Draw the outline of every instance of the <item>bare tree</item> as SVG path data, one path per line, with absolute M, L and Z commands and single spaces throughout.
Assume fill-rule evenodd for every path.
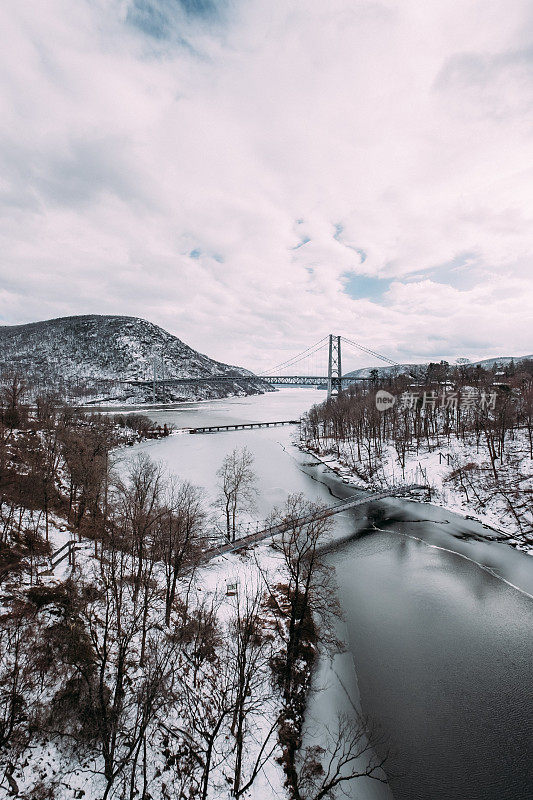
M 21 426 L 27 421 L 27 407 L 23 405 L 23 400 L 28 388 L 18 373 L 14 372 L 4 377 L 4 383 L 0 390 L 1 408 L 2 423 L 12 430 Z
M 234 741 L 233 796 L 240 797 L 250 788 L 276 746 L 276 741 L 273 735 L 278 722 L 278 715 L 275 711 L 269 677 L 269 668 L 272 651 L 272 638 L 264 628 L 263 591 L 260 586 L 249 584 L 242 585 L 235 598 L 233 619 L 229 623 L 228 652 L 231 670 L 234 675 L 234 704 L 231 726 L 231 731 Z M 251 757 L 251 764 L 245 773 L 242 757 L 246 751 Z
M 45 533 L 47 542 L 49 537 L 49 513 L 51 500 L 57 495 L 56 484 L 60 462 L 60 447 L 57 426 L 54 418 L 47 419 L 43 424 L 42 439 L 42 447 L 43 453 L 40 477 L 41 476 L 43 505 L 45 516 Z
M 236 448 L 226 456 L 217 474 L 220 480 L 218 506 L 224 513 L 226 525 L 226 534 L 229 541 L 235 541 L 237 526 L 237 519 L 240 512 L 253 510 L 255 503 L 257 478 L 253 470 L 253 454 L 244 446 L 241 450 Z
M 289 495 L 284 509 L 273 512 L 272 524 L 283 522 L 286 528 L 283 534 L 274 544 L 274 548 L 282 554 L 287 580 L 286 584 L 276 587 L 277 591 L 272 597 L 274 611 L 283 622 L 285 643 L 284 661 L 279 665 L 281 681 L 286 697 L 289 698 L 293 687 L 295 666 L 299 658 L 304 639 L 315 636 L 313 614 L 319 614 L 321 618 L 321 636 L 323 644 L 329 643 L 338 644 L 331 625 L 332 617 L 340 613 L 332 584 L 332 571 L 319 559 L 318 548 L 332 523 L 332 518 L 328 515 L 326 506 L 306 500 L 302 494 Z
M 197 563 L 203 540 L 203 527 L 206 515 L 202 505 L 202 495 L 201 490 L 187 482 L 183 482 L 177 485 L 169 484 L 162 505 L 162 512 L 158 521 L 156 535 L 156 552 L 164 564 L 165 578 L 165 625 L 170 625 L 171 611 L 176 598 L 177 580 L 184 575 L 193 571 Z
M 101 421 L 92 421 L 90 425 L 66 424 L 61 427 L 60 432 L 62 454 L 70 481 L 69 517 L 75 507 L 74 521 L 81 541 L 81 528 L 86 512 L 90 513 L 93 524 L 102 511 L 102 502 L 108 486 L 110 466 L 109 452 L 115 441 L 112 431 L 108 424 Z
M 132 572 L 134 579 L 134 592 L 135 600 L 140 588 L 143 571 L 152 554 L 156 538 L 156 531 L 166 511 L 162 504 L 163 493 L 166 485 L 162 467 L 154 462 L 146 455 L 141 453 L 131 463 L 126 483 L 119 482 L 116 500 L 118 516 L 118 525 L 121 531 L 122 546 L 130 550 Z
M 326 506 L 308 501 L 300 493 L 288 497 L 285 507 L 272 514 L 272 524 L 283 524 L 285 530 L 273 546 L 281 554 L 286 577 L 283 583 L 269 587 L 268 609 L 274 614 L 277 636 L 281 642 L 271 662 L 275 677 L 283 695 L 283 709 L 279 717 L 278 737 L 281 748 L 281 762 L 287 778 L 287 786 L 294 800 L 301 800 L 298 787 L 298 774 L 296 763 L 301 745 L 301 736 L 307 696 L 310 688 L 313 665 L 317 652 L 321 650 L 331 653 L 338 652 L 343 648 L 336 635 L 336 623 L 340 610 L 336 595 L 332 569 L 319 558 L 319 548 L 332 521 Z
M 146 627 L 146 612 L 143 580 L 147 577 L 141 572 L 140 584 L 136 585 L 131 572 L 131 560 L 128 554 L 111 543 L 101 564 L 97 587 L 91 590 L 89 601 L 82 613 L 94 653 L 94 677 L 88 684 L 98 745 L 103 762 L 103 773 L 106 783 L 103 800 L 108 797 L 117 779 L 128 769 L 135 771 L 145 738 L 160 711 L 168 701 L 168 693 L 172 682 L 177 643 L 173 637 L 161 634 L 156 625 L 156 608 L 150 609 L 150 626 Z
M 203 606 L 197 614 L 193 614 L 184 631 L 185 639 L 182 643 L 182 655 L 187 663 L 193 667 L 192 679 L 180 681 L 175 690 L 174 703 L 181 709 L 180 722 L 160 722 L 161 726 L 174 742 L 180 761 L 173 759 L 180 773 L 179 777 L 182 784 L 181 764 L 186 763 L 186 778 L 188 793 L 182 788 L 182 797 L 198 797 L 202 800 L 207 798 L 213 773 L 228 761 L 231 754 L 229 724 L 235 709 L 235 677 L 227 652 L 227 643 L 221 637 L 213 610 Z M 201 679 L 195 679 L 201 671 Z
M 528 435 L 529 445 L 529 457 L 533 460 L 533 379 L 529 384 L 525 384 L 523 390 L 522 410 L 525 424 Z
M 34 693 L 36 689 L 36 677 L 32 666 L 31 645 L 36 633 L 35 624 L 22 604 L 16 606 L 0 616 L 0 749 L 4 751 L 17 740 L 17 744 L 21 744 L 30 712 L 30 706 L 34 704 Z
M 366 777 L 386 784 L 388 778 L 383 770 L 389 754 L 378 755 L 376 751 L 382 752 L 384 748 L 384 738 L 374 731 L 367 719 L 354 713 L 353 717 L 343 714 L 339 716 L 333 729 L 325 725 L 321 726 L 320 735 L 321 744 L 306 747 L 298 760 L 297 769 L 298 776 L 296 789 L 294 793 L 295 800 L 333 800 L 344 785 L 356 779 Z

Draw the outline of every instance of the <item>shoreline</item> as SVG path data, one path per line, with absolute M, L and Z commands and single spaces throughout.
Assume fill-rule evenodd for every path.
M 430 500 L 421 500 L 415 497 L 401 498 L 420 505 L 428 505 L 440 508 L 465 520 L 473 521 L 494 532 L 495 536 L 483 536 L 486 541 L 506 544 L 514 549 L 527 555 L 533 556 L 533 545 L 520 541 L 513 536 L 508 536 L 499 528 L 495 526 L 492 518 L 488 515 L 468 513 L 458 504 L 451 504 L 439 497 L 438 492 L 433 491 L 434 497 Z M 381 483 L 371 483 L 360 478 L 337 458 L 333 456 L 325 456 L 307 447 L 299 441 L 296 446 L 303 452 L 315 458 L 317 462 L 321 464 L 335 474 L 343 484 L 363 491 L 380 490 L 385 490 L 390 487 Z M 393 489 L 390 494 L 393 496 Z
M 256 392 L 249 394 L 241 395 L 233 394 L 222 397 L 199 399 L 190 399 L 168 403 L 132 404 L 110 405 L 78 405 L 74 407 L 85 411 L 92 410 L 102 413 L 124 413 L 128 412 L 135 413 L 142 411 L 167 411 L 175 410 L 187 405 L 194 405 L 206 403 L 221 402 L 234 398 L 240 398 L 256 396 Z
M 133 404 L 123 403 L 115 405 L 111 404 L 102 404 L 96 405 L 89 404 L 91 403 L 74 405 L 75 408 L 86 411 L 91 410 L 103 413 L 124 413 L 128 412 L 135 413 L 145 411 L 170 411 L 180 409 L 188 405 L 195 406 L 199 404 L 223 402 L 234 399 L 238 399 L 242 400 L 251 397 L 258 397 L 279 392 L 279 388 L 275 386 L 271 386 L 270 390 L 261 392 L 253 392 L 241 394 L 230 394 L 220 397 L 205 398 L 176 400 L 166 403 L 143 403 Z

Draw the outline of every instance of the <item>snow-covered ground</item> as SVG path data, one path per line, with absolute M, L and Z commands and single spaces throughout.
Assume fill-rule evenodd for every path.
M 55 800 L 101 800 L 106 784 L 102 772 L 101 757 L 93 750 L 72 745 L 62 736 L 35 736 L 10 776 L 17 786 L 21 797 L 33 797 L 35 792 L 52 790 Z M 217 557 L 197 569 L 193 583 L 181 588 L 194 596 L 193 603 L 206 603 L 216 609 L 220 630 L 228 634 L 236 609 L 236 604 L 256 587 L 263 591 L 283 579 L 282 558 L 265 542 L 249 550 Z M 98 562 L 94 555 L 94 543 L 86 538 L 75 542 L 74 564 L 66 558 L 52 570 L 45 570 L 48 559 L 43 558 L 38 583 L 50 587 L 58 587 L 71 577 L 79 584 L 98 578 Z M 264 671 L 264 705 L 261 713 L 254 717 L 255 731 L 249 743 L 243 767 L 244 775 L 251 769 L 260 746 L 281 709 L 281 697 L 272 690 L 270 669 Z M 269 747 L 274 746 L 274 751 L 245 796 L 251 800 L 273 800 L 286 798 L 283 769 L 275 758 L 280 755 L 275 729 Z M 150 796 L 169 799 L 170 784 L 163 788 L 168 776 L 160 735 L 155 734 L 150 742 L 149 762 Z M 213 768 L 208 800 L 231 800 L 231 764 L 230 759 Z M 54 554 L 72 539 L 72 534 L 60 519 L 51 518 L 49 526 L 49 540 Z M 54 624 L 54 612 L 40 611 L 42 625 Z M 164 722 L 179 725 L 175 709 Z M 0 798 L 8 786 L 0 770 Z M 187 680 L 181 672 L 181 665 L 176 665 L 181 680 Z M 156 570 L 156 579 L 164 579 Z M 30 588 L 25 582 L 19 588 Z
M 484 447 L 478 445 L 473 435 L 464 441 L 451 436 L 449 442 L 443 439 L 431 446 L 421 446 L 418 452 L 407 452 L 403 469 L 394 446 L 385 446 L 377 471 L 368 479 L 364 464 L 353 459 L 349 448 L 342 443 L 324 441 L 320 451 L 309 450 L 348 484 L 365 489 L 392 488 L 407 484 L 423 484 L 430 488 L 431 502 L 463 515 L 474 518 L 495 529 L 511 545 L 533 555 L 533 461 L 529 456 L 529 448 L 526 431 L 516 431 L 514 439 L 507 441 L 503 463 L 497 462 L 495 475 Z M 331 455 L 338 443 L 340 456 Z

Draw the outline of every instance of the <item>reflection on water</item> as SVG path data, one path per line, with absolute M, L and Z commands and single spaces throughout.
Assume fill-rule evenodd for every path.
M 431 506 L 389 499 L 379 505 L 373 530 L 365 510 L 346 511 L 336 517 L 336 532 L 344 541 L 326 555 L 337 571 L 349 647 L 358 676 L 345 679 L 355 696 L 359 685 L 363 710 L 371 714 L 389 739 L 394 752 L 389 768 L 396 776 L 391 782 L 395 800 L 531 800 L 533 796 L 532 676 L 533 653 L 533 559 L 501 544 L 481 539 L 489 532 L 479 524 Z M 302 491 L 309 497 L 327 501 L 354 493 L 291 444 L 291 429 L 278 428 L 200 436 L 181 435 L 143 444 L 132 451 L 144 450 L 165 461 L 171 471 L 205 487 L 209 499 L 216 494 L 216 471 L 227 451 L 245 444 L 254 454 L 260 487 L 256 517 L 266 517 L 273 505 L 282 503 L 289 492 Z M 325 394 L 314 390 L 283 390 L 276 394 L 196 404 L 150 414 L 158 422 L 179 426 L 295 418 Z
M 390 772 L 399 777 L 390 781 L 395 799 L 404 799 L 530 800 L 533 795 L 533 755 L 531 669 L 533 662 L 533 603 L 531 598 L 464 558 L 395 533 L 378 531 L 355 542 L 343 546 L 328 556 L 337 571 L 341 603 L 345 614 L 350 649 L 353 654 L 363 708 L 379 722 L 391 745 Z

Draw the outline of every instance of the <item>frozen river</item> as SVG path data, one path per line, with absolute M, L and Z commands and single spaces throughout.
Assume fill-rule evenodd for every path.
M 389 500 L 379 503 L 379 530 L 370 532 L 365 510 L 348 511 L 337 516 L 335 524 L 344 541 L 326 555 L 336 571 L 353 674 L 347 690 L 359 694 L 362 706 L 380 728 L 390 747 L 391 794 L 398 800 L 532 800 L 533 789 L 533 559 L 504 545 L 477 540 L 486 530 L 480 525 L 434 507 L 405 501 Z M 329 501 L 354 492 L 292 444 L 296 428 L 274 428 L 206 435 L 178 435 L 134 447 L 165 463 L 171 472 L 204 487 L 211 501 L 216 493 L 216 471 L 227 452 L 244 444 L 253 452 L 260 489 L 256 517 L 263 518 L 292 491 L 304 492 L 308 498 Z M 296 418 L 326 394 L 312 389 L 286 389 L 268 395 L 183 405 L 173 409 L 148 412 L 155 421 L 180 427 Z M 374 797 L 392 796 L 375 785 Z

